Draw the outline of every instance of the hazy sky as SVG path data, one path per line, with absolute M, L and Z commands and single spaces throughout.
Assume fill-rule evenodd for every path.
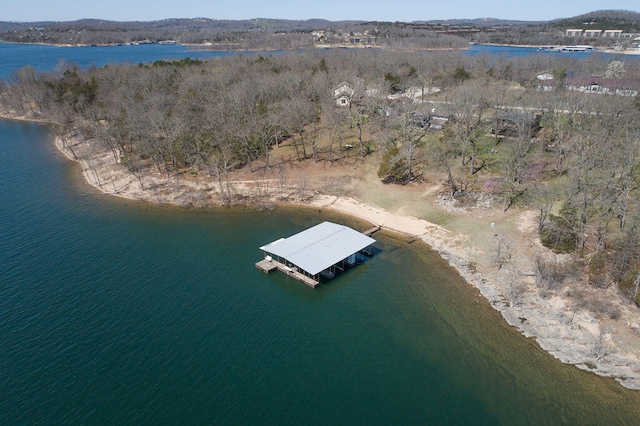
M 605 1 L 583 0 L 530 0 L 526 1 L 512 0 L 356 0 L 235 0 L 104 0 L 100 1 L 84 0 L 0 0 L 0 21 L 60 21 L 93 18 L 122 21 L 141 20 L 154 20 L 177 17 L 184 18 L 205 17 L 215 19 L 234 19 L 269 18 L 299 19 L 322 18 L 332 20 L 365 20 L 404 21 L 465 18 L 492 18 L 526 20 L 547 20 L 570 17 L 597 10 L 608 9 L 640 10 L 639 0 L 609 0 Z

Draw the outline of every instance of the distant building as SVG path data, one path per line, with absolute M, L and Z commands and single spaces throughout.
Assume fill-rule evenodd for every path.
M 581 36 L 595 38 L 599 37 L 614 38 L 633 38 L 634 34 L 632 33 L 623 33 L 623 30 L 613 30 L 609 29 L 605 30 L 593 29 L 565 29 L 565 36 L 570 37 L 579 37 Z
M 584 32 L 584 36 L 587 37 L 600 37 L 601 33 L 602 35 L 602 30 L 585 30 Z
M 614 38 L 618 38 L 622 36 L 622 30 L 605 30 L 602 35 L 604 36 L 602 37 Z
M 619 96 L 637 96 L 640 92 L 640 82 L 620 79 L 599 77 L 589 77 L 585 78 L 577 77 L 573 77 L 565 79 L 565 89 L 575 91 L 587 94 L 614 95 Z M 536 75 L 539 81 L 538 89 L 544 91 L 552 91 L 556 89 L 555 79 L 551 78 L 540 78 L 544 73 L 540 73 Z
M 333 97 L 336 103 L 336 107 L 342 107 L 346 108 L 350 107 L 355 93 L 355 90 L 349 86 L 348 82 L 342 82 L 336 86 L 333 91 Z
M 568 90 L 578 91 L 584 93 L 611 95 L 626 96 L 637 96 L 640 92 L 640 82 L 621 80 L 623 79 L 604 78 L 590 77 L 588 78 L 571 78 L 567 79 L 566 86 Z
M 536 74 L 536 78 L 541 81 L 552 80 L 554 79 L 553 73 L 552 73 L 548 71 L 546 71 Z
M 430 117 L 429 126 L 430 129 L 438 130 L 442 130 L 447 122 L 450 120 L 449 116 L 432 114 Z

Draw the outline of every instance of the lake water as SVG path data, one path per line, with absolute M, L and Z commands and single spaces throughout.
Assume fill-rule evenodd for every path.
M 6 78 L 13 72 L 26 65 L 32 65 L 37 71 L 48 71 L 52 70 L 61 63 L 75 64 L 82 68 L 93 66 L 100 67 L 113 62 L 134 64 L 151 62 L 164 59 L 180 59 L 187 57 L 202 59 L 239 54 L 235 52 L 193 51 L 182 45 L 168 45 L 150 44 L 123 46 L 97 46 L 75 47 L 63 47 L 47 45 L 4 43 L 0 42 L 0 78 Z
M 52 70 L 61 63 L 72 63 L 84 68 L 90 66 L 101 66 L 115 62 L 136 64 L 150 62 L 163 59 L 181 59 L 187 57 L 202 59 L 240 54 L 236 52 L 223 52 L 194 50 L 184 45 L 167 45 L 151 44 L 124 46 L 97 46 L 75 47 L 61 47 L 45 45 L 26 45 L 0 42 L 0 78 L 6 78 L 13 72 L 28 64 L 33 66 L 37 71 L 47 71 Z M 535 48 L 506 46 L 480 45 L 476 44 L 464 52 L 470 55 L 485 54 L 514 57 L 519 57 L 538 54 L 564 56 L 577 58 L 587 58 L 595 53 L 569 52 L 540 52 Z M 623 56 L 624 60 L 631 61 L 637 61 L 639 56 Z M 269 54 L 279 54 L 283 52 L 265 52 Z M 613 57 L 618 57 L 622 55 L 607 55 Z M 253 54 L 251 51 L 242 54 Z
M 367 224 L 316 209 L 281 208 L 263 213 L 249 209 L 190 209 L 154 206 L 98 194 L 83 182 L 77 166 L 54 150 L 51 135 L 43 125 L 0 120 L 0 189 L 0 424 L 209 424 L 636 424 L 640 416 L 640 393 L 626 390 L 614 382 L 556 362 L 533 342 L 519 335 L 441 260 L 422 245 L 393 234 L 375 233 L 380 251 L 372 260 L 314 290 L 280 273 L 262 274 L 253 265 L 261 256 L 258 246 L 328 219 L 364 230 Z

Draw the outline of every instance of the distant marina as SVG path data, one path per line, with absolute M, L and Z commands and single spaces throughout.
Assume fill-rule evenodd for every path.
M 595 47 L 588 45 L 565 45 L 563 46 L 542 46 L 538 48 L 539 51 L 554 52 L 593 52 Z

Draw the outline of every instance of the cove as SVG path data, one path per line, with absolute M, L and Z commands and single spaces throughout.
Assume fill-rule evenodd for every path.
M 631 424 L 640 416 L 640 395 L 613 382 L 560 363 L 508 326 L 498 314 L 440 258 L 425 247 L 396 234 L 376 233 L 380 252 L 374 260 L 352 270 L 327 285 L 313 290 L 282 274 L 265 275 L 254 267 L 260 245 L 328 219 L 362 230 L 369 224 L 317 209 L 282 207 L 264 213 L 251 209 L 189 209 L 136 203 L 97 193 L 82 181 L 77 165 L 69 162 L 53 148 L 52 136 L 43 125 L 0 120 L 0 184 L 2 199 L 0 218 L 0 422 L 4 424 L 55 423 L 94 423 L 353 424 Z

